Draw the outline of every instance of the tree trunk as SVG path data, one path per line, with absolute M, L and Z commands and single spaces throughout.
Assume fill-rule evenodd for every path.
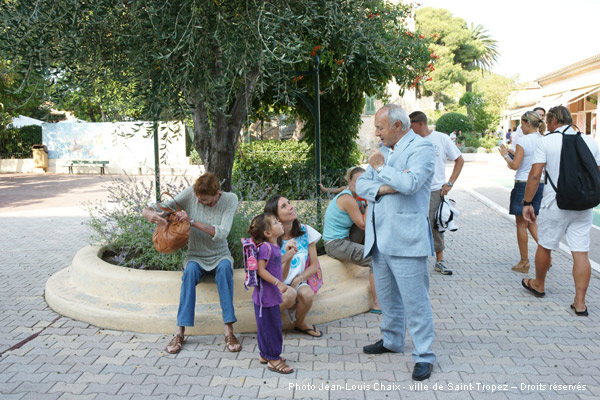
M 224 191 L 232 191 L 232 169 L 240 131 L 248 114 L 249 104 L 252 98 L 260 72 L 258 67 L 248 75 L 245 83 L 238 93 L 232 106 L 229 117 L 220 110 L 226 109 L 226 106 L 218 109 L 211 117 L 212 124 L 209 124 L 209 115 L 202 99 L 188 96 L 189 102 L 192 106 L 192 113 L 194 124 L 194 130 L 193 145 L 204 162 L 205 170 L 215 173 L 219 180 Z

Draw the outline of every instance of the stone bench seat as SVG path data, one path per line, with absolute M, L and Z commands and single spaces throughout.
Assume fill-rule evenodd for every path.
M 99 246 L 87 246 L 79 251 L 74 258 L 71 266 L 56 273 L 47 281 L 45 294 L 46 300 L 52 309 L 60 314 L 104 328 L 145 333 L 171 333 L 175 330 L 182 272 L 136 270 L 117 266 L 107 263 L 100 258 L 104 248 Z M 323 272 L 324 284 L 315 297 L 313 306 L 307 317 L 309 323 L 319 324 L 369 311 L 371 306 L 368 278 L 368 268 L 338 261 L 327 256 L 319 256 Z M 218 293 L 214 279 L 208 279 L 197 286 L 195 327 L 185 329 L 187 334 L 221 334 L 223 329 Z M 236 332 L 257 332 L 251 290 L 246 291 L 243 284 L 244 269 L 234 269 L 234 306 L 238 321 L 234 327 Z M 282 311 L 282 320 L 285 330 L 293 326 Z

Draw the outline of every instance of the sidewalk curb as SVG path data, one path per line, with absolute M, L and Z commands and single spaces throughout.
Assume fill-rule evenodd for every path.
M 515 225 L 515 219 L 510 215 L 508 210 L 500 206 L 491 200 L 470 188 L 464 187 L 460 189 L 462 189 L 468 193 L 487 206 L 491 208 L 500 214 L 505 218 L 509 220 Z M 594 261 L 590 259 L 592 270 L 597 277 L 600 277 L 600 265 Z M 559 247 L 562 251 L 571 256 L 571 253 L 569 249 L 564 243 L 560 242 Z

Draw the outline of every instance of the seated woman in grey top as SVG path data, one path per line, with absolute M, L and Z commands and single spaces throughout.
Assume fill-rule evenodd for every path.
M 221 191 L 218 178 L 212 173 L 208 172 L 198 178 L 193 186 L 188 187 L 165 204 L 169 208 L 176 209 L 175 200 L 183 210 L 176 213 L 176 218 L 190 222 L 191 226 L 188 248 L 182 282 L 177 320 L 177 328 L 173 338 L 166 348 L 167 353 L 176 354 L 182 349 L 185 327 L 194 325 L 196 294 L 196 286 L 205 274 L 214 274 L 219 295 L 224 327 L 226 347 L 231 352 L 241 351 L 241 345 L 233 333 L 233 325 L 236 321 L 233 305 L 233 259 L 229 250 L 227 239 L 238 204 L 238 197 L 233 193 Z M 156 208 L 146 208 L 142 215 L 150 222 L 156 224 L 167 224 L 163 214 Z

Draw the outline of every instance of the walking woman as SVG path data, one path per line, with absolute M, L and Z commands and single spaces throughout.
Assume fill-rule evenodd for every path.
M 541 116 L 536 111 L 527 111 L 521 118 L 521 125 L 524 136 L 520 138 L 516 144 L 514 159 L 510 158 L 508 150 L 504 145 L 500 145 L 500 152 L 506 161 L 509 168 L 516 171 L 514 188 L 511 192 L 509 213 L 516 216 L 517 239 L 520 255 L 520 261 L 512 267 L 512 271 L 527 273 L 530 267 L 528 256 L 528 231 L 537 243 L 537 224 L 534 222 L 527 222 L 522 215 L 523 207 L 522 202 L 524 198 L 526 183 L 533 161 L 534 153 L 538 142 L 546 130 L 546 126 Z M 533 205 L 536 216 L 539 212 L 544 184 L 541 182 L 533 200 Z

